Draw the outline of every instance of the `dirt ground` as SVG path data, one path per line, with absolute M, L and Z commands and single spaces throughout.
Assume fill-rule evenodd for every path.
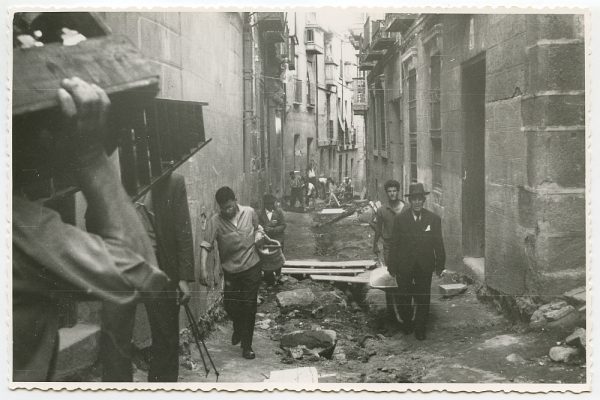
M 336 382 L 511 383 L 584 383 L 586 378 L 585 360 L 580 357 L 568 363 L 557 363 L 550 360 L 547 352 L 570 333 L 558 331 L 532 331 L 525 324 L 509 322 L 491 306 L 477 299 L 477 285 L 469 285 L 467 292 L 450 298 L 444 298 L 438 293 L 439 278 L 434 277 L 432 285 L 432 304 L 426 341 L 417 341 L 413 335 L 405 335 L 393 327 L 386 312 L 384 293 L 361 286 L 349 287 L 345 284 L 333 284 L 285 277 L 283 283 L 275 287 L 262 286 L 253 347 L 257 355 L 255 360 L 243 360 L 240 347 L 230 345 L 231 323 L 226 320 L 218 324 L 206 342 L 221 374 L 219 382 L 260 382 L 269 377 L 270 371 L 306 366 L 316 367 L 320 375 L 335 374 Z M 372 229 L 355 215 L 326 227 L 315 229 L 316 215 L 309 213 L 286 212 L 288 227 L 286 231 L 286 258 L 330 260 L 371 259 Z M 331 329 L 337 332 L 337 343 L 331 359 L 323 357 L 304 357 L 296 359 L 278 345 L 282 334 L 303 329 Z M 310 288 L 317 297 L 317 303 L 304 308 L 282 311 L 276 301 L 276 292 Z M 191 360 L 180 367 L 180 381 L 189 382 L 215 381 L 213 373 L 206 377 L 197 353 L 192 349 Z M 145 373 L 138 370 L 136 380 L 144 381 Z M 315 308 L 326 305 L 325 311 Z

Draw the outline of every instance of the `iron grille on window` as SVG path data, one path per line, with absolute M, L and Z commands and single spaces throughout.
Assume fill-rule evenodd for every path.
M 120 132 L 119 154 L 122 180 L 125 188 L 130 195 L 136 196 L 146 191 L 152 183 L 182 163 L 206 143 L 204 128 L 202 107 L 207 103 L 192 102 L 164 99 L 153 99 L 141 112 L 128 116 L 127 121 L 121 121 Z

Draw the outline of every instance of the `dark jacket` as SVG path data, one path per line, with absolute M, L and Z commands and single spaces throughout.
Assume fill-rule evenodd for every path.
M 156 238 L 160 243 L 157 247 L 157 257 L 159 268 L 167 274 L 173 284 L 177 284 L 179 280 L 194 281 L 194 264 L 193 241 L 187 195 L 184 176 L 173 172 L 170 177 L 166 178 L 152 189 L 152 198 L 155 220 Z
M 421 213 L 421 220 L 415 222 L 411 208 L 407 208 L 395 217 L 394 221 L 392 239 L 392 258 L 391 267 L 393 271 L 407 271 L 416 264 L 425 269 L 431 271 L 441 272 L 444 268 L 445 264 L 445 253 L 441 229 L 441 218 L 429 210 L 423 209 Z
M 259 220 L 260 225 L 264 228 L 266 234 L 271 238 L 283 243 L 284 239 L 284 232 L 286 228 L 286 225 L 283 211 L 279 208 L 273 209 L 273 214 L 271 220 L 268 219 L 265 209 L 263 207 L 258 214 Z

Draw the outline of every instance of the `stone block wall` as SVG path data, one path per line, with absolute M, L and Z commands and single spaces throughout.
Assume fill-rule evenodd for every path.
M 258 205 L 266 182 L 262 172 L 252 170 L 251 161 L 246 157 L 247 165 L 243 165 L 244 156 L 243 139 L 243 23 L 241 13 L 209 12 L 156 13 L 138 12 L 117 13 L 107 12 L 101 14 L 114 33 L 126 35 L 152 62 L 158 64 L 161 72 L 159 97 L 187 101 L 207 102 L 208 106 L 204 107 L 204 125 L 207 138 L 212 138 L 212 142 L 179 168 L 178 172 L 185 174 L 195 242 L 202 240 L 204 223 L 216 210 L 214 194 L 219 187 L 226 185 L 233 188 L 241 204 Z M 192 306 L 201 314 L 219 298 L 220 291 L 207 291 L 198 285 L 194 285 L 195 294 Z M 143 343 L 147 337 L 142 337 L 147 329 L 138 329 L 138 342 Z M 145 313 L 138 313 L 139 326 L 144 327 Z M 214 256 L 210 261 L 213 266 L 217 260 Z M 199 261 L 199 251 L 196 251 L 196 261 Z M 250 144 L 254 138 L 247 138 Z M 213 273 L 220 273 L 217 267 Z

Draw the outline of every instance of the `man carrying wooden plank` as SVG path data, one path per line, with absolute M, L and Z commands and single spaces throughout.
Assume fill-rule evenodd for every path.
M 59 214 L 41 204 L 41 200 L 28 195 L 28 188 L 38 182 L 27 181 L 26 172 L 15 167 L 13 202 L 13 364 L 13 381 L 44 381 L 52 379 L 58 351 L 58 299 L 69 296 L 104 300 L 116 304 L 134 304 L 142 293 L 152 296 L 161 291 L 168 281 L 167 276 L 157 268 L 157 262 L 149 239 L 119 179 L 118 172 L 104 150 L 106 119 L 110 102 L 105 92 L 96 85 L 91 85 L 78 78 L 64 79 L 58 92 L 59 105 L 65 118 L 64 131 L 70 151 L 65 152 L 72 166 L 82 193 L 87 203 L 86 221 L 88 232 L 63 222 Z M 30 155 L 31 149 L 16 149 L 15 154 L 23 154 L 20 150 Z M 26 133 L 14 131 L 14 135 Z

